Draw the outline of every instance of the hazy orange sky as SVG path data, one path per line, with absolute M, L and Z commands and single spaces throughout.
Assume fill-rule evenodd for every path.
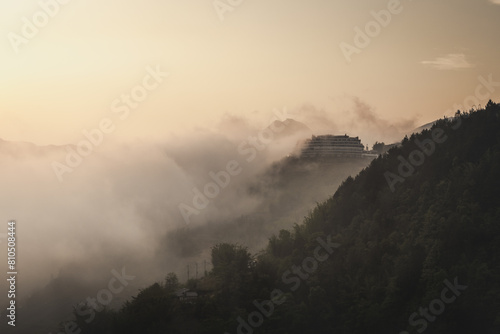
M 136 138 L 161 139 L 167 133 L 200 126 L 212 126 L 226 113 L 251 118 L 268 119 L 274 108 L 297 108 L 304 104 L 311 104 L 341 118 L 349 111 L 349 101 L 358 98 L 368 104 L 381 117 L 387 119 L 417 119 L 417 123 L 423 124 L 440 117 L 455 104 L 462 104 L 465 98 L 475 94 L 479 75 L 500 82 L 499 56 L 500 0 L 402 0 L 397 7 L 397 0 L 276 0 L 272 1 L 154 0 L 145 1 L 117 0 L 102 1 L 88 0 L 46 0 L 38 1 L 2 0 L 0 4 L 1 33 L 0 74 L 0 138 L 46 144 L 74 143 L 82 138 L 82 130 L 97 127 L 101 119 L 109 117 L 117 124 L 113 137 L 118 140 Z M 159 67 L 170 75 L 122 121 L 112 110 L 113 101 L 143 82 L 148 67 Z M 355 47 L 355 27 L 365 30 L 367 23 L 371 28 L 368 46 L 359 47 L 348 62 L 340 46 L 349 44 Z M 377 22 L 372 14 L 390 8 L 394 11 L 384 26 Z M 500 101 L 500 84 L 491 91 L 481 89 L 481 95 Z M 39 22 L 36 33 L 25 26 Z M 51 16 L 42 11 L 45 6 Z

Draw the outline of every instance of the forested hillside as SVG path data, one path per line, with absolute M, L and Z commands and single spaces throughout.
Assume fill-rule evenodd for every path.
M 466 333 L 498 334 L 500 330 L 500 105 L 491 102 L 482 110 L 458 113 L 455 117 L 440 120 L 430 129 L 404 139 L 402 144 L 376 159 L 356 177 L 346 179 L 331 198 L 316 207 L 301 224 L 270 238 L 267 248 L 259 254 L 250 254 L 244 245 L 218 244 L 212 250 L 213 269 L 204 278 L 190 281 L 181 285 L 173 274 L 143 290 L 119 310 L 91 311 L 91 305 L 78 306 L 75 311 L 76 322 L 66 324 L 67 328 L 82 329 L 82 333 L 271 333 L 275 334 L 312 333 L 423 333 L 457 334 Z M 197 294 L 188 299 L 177 294 L 182 286 Z

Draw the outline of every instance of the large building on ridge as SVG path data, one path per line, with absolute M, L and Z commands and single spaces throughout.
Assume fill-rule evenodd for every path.
M 328 157 L 345 158 L 362 158 L 364 151 L 364 146 L 358 137 L 350 137 L 346 135 L 322 135 L 318 136 L 314 136 L 306 141 L 301 153 L 301 156 L 305 158 L 309 157 L 314 158 Z

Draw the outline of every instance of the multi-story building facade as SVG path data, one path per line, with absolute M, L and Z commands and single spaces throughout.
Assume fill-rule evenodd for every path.
M 358 137 L 350 137 L 346 135 L 334 136 L 336 135 L 322 135 L 320 136 L 312 136 L 312 138 L 307 140 L 301 154 L 302 157 L 334 157 L 343 158 L 350 157 L 361 158 L 364 152 L 364 146 Z

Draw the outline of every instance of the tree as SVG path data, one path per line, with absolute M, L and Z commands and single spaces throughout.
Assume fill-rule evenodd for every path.
M 226 309 L 224 312 L 232 312 L 237 308 L 242 306 L 249 297 L 249 291 L 251 284 L 250 280 L 251 264 L 251 256 L 247 249 L 241 246 L 227 243 L 223 243 L 217 245 L 212 248 L 212 261 L 213 267 L 212 274 L 216 277 L 218 292 L 218 297 Z
M 216 275 L 225 273 L 228 271 L 243 272 L 248 270 L 248 267 L 251 261 L 251 256 L 247 249 L 241 246 L 232 244 L 225 243 L 221 243 L 213 247 L 211 257 L 212 257 L 213 271 Z
M 375 144 L 374 144 L 372 149 L 375 151 L 376 151 L 380 154 L 384 152 L 385 143 L 384 142 L 378 143 L 380 142 L 375 142 Z
M 168 273 L 165 279 L 165 288 L 168 293 L 172 293 L 176 290 L 177 290 L 179 286 L 179 282 L 178 278 L 176 274 L 172 272 L 171 272 L 169 273 Z

